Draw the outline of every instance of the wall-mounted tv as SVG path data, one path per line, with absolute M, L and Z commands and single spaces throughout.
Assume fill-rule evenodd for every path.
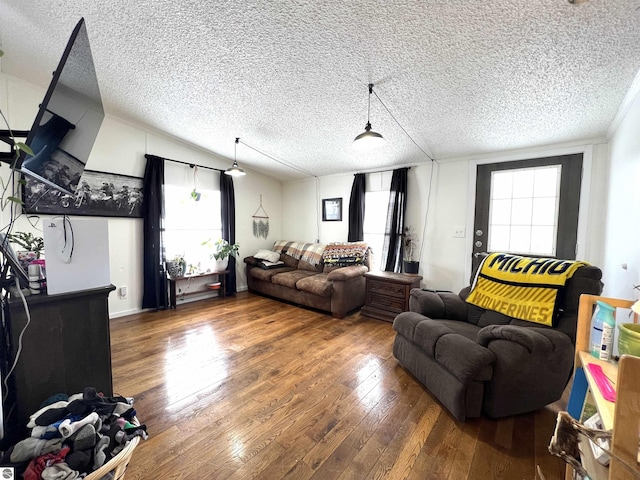
M 35 155 L 30 155 L 22 152 L 16 164 L 17 170 L 47 185 L 70 195 L 74 194 L 104 117 L 104 112 L 91 50 L 83 17 L 77 24 L 72 33 L 26 140 Z

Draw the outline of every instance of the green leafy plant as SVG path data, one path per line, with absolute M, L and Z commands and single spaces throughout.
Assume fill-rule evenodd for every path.
M 239 251 L 239 244 L 237 243 L 231 244 L 226 240 L 219 238 L 213 245 L 215 250 L 211 255 L 210 253 L 210 258 L 217 260 L 223 260 L 230 256 L 237 256 Z M 210 247 L 212 246 L 212 239 L 209 239 L 201 244 Z
M 13 243 L 18 245 L 27 251 L 32 251 L 36 253 L 36 257 L 40 258 L 41 253 L 44 249 L 44 242 L 42 237 L 35 237 L 32 233 L 28 232 L 18 232 L 14 233 L 7 234 L 8 239 Z
M 186 266 L 186 262 L 184 254 L 177 254 L 172 258 L 171 262 L 172 261 L 182 266 L 182 265 Z
M 6 195 L 10 188 L 14 186 L 14 176 L 12 172 L 7 183 L 3 178 L 0 178 L 0 187 L 1 191 L 0 196 L 0 210 L 4 211 L 8 204 L 23 204 L 22 200 L 18 197 L 14 195 Z M 9 133 L 9 139 L 14 153 L 14 157 L 11 165 L 12 171 L 21 151 L 34 156 L 32 149 L 24 143 L 15 141 L 15 139 L 7 119 L 0 108 L 0 115 Z M 22 185 L 27 183 L 21 179 L 17 182 Z M 0 50 L 0 57 L 4 56 L 4 52 Z
M 190 196 L 190 198 L 197 202 L 198 201 L 202 198 L 201 197 L 202 194 L 195 189 L 197 188 L 195 188 L 191 191 Z

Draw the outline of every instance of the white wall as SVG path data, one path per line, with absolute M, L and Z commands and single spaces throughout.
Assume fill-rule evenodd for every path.
M 632 286 L 640 284 L 640 95 L 636 95 L 628 111 L 610 140 L 610 169 L 608 185 L 608 197 L 605 216 L 603 215 L 600 228 L 605 232 L 603 273 L 605 285 L 604 292 L 606 296 L 629 299 L 637 299 L 640 295 Z M 627 268 L 622 268 L 625 263 Z
M 480 162 L 508 161 L 520 158 L 531 158 L 579 152 L 584 153 L 583 194 L 581 199 L 579 229 L 581 244 L 579 248 L 579 258 L 601 266 L 603 261 L 604 233 L 601 224 L 606 205 L 608 150 L 602 140 L 596 140 L 589 143 L 577 142 L 567 144 L 534 148 L 440 161 L 435 163 L 427 162 L 411 167 L 408 176 L 408 203 L 406 215 L 406 224 L 412 225 L 425 241 L 420 259 L 419 274 L 423 276 L 422 287 L 458 291 L 469 283 L 475 187 L 475 165 Z M 348 204 L 353 175 L 345 174 L 298 181 L 288 182 L 283 185 L 283 238 L 289 240 L 311 241 L 319 237 L 322 242 L 346 241 L 348 229 Z M 321 198 L 343 197 L 343 222 L 320 222 L 319 231 L 309 213 L 321 207 Z M 464 238 L 454 237 L 454 230 L 459 227 L 465 227 L 466 233 Z M 432 193 L 429 200 L 429 181 L 432 166 L 433 176 Z M 318 184 L 317 194 L 313 182 Z
M 144 155 L 148 153 L 163 157 L 221 169 L 229 168 L 231 160 L 214 155 L 156 131 L 107 115 L 105 119 L 87 164 L 87 169 L 143 177 L 146 160 Z M 236 240 L 240 245 L 240 259 L 237 264 L 237 286 L 239 290 L 246 290 L 243 257 L 254 253 L 260 248 L 269 248 L 275 240 L 281 237 L 282 221 L 281 184 L 269 177 L 247 170 L 247 175 L 234 179 L 236 207 Z M 110 317 L 116 317 L 140 311 L 142 296 L 142 220 L 130 218 L 109 218 L 110 269 L 111 281 L 116 287 L 128 286 L 128 298 L 120 298 L 116 291 L 109 296 Z M 45 90 L 4 74 L 0 74 L 0 106 L 7 117 L 12 128 L 28 130 L 32 123 Z M 253 237 L 252 216 L 260 205 L 260 195 L 262 195 L 262 205 L 269 215 L 270 231 L 267 239 Z M 33 227 L 24 216 L 20 216 L 13 231 L 30 231 L 41 234 L 42 227 L 36 218 L 32 219 Z M 5 226 L 10 221 L 9 211 L 0 212 L 0 225 Z M 3 180 L 8 177 L 9 169 L 4 165 L 0 170 Z

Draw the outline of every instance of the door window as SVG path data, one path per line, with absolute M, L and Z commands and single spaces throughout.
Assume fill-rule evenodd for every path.
M 489 205 L 489 220 L 487 236 L 488 250 L 509 252 L 527 255 L 546 256 L 555 256 L 560 189 L 561 165 L 526 168 L 491 172 L 491 189 Z

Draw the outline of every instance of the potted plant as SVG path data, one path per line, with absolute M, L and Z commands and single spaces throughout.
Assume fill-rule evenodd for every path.
M 214 267 L 214 271 L 223 271 L 227 269 L 229 256 L 236 256 L 239 251 L 239 243 L 230 244 L 227 240 L 220 238 L 213 245 L 215 251 L 210 256 L 211 259 L 215 259 L 216 263 Z M 211 238 L 203 243 L 203 245 L 211 246 Z
M 403 255 L 403 261 L 404 273 L 414 275 L 418 274 L 419 266 L 419 261 L 414 260 L 414 255 L 417 255 L 419 248 L 419 238 L 412 226 L 406 226 L 403 231 L 402 237 Z
M 15 233 L 9 233 L 7 236 L 10 242 L 20 246 L 24 250 L 16 252 L 18 260 L 25 271 L 28 269 L 28 265 L 33 261 L 40 258 L 41 254 L 44 249 L 44 242 L 42 237 L 35 236 L 30 232 L 17 232 Z
M 172 278 L 185 276 L 187 264 L 183 254 L 177 254 L 170 260 L 166 261 L 166 268 L 168 275 Z

